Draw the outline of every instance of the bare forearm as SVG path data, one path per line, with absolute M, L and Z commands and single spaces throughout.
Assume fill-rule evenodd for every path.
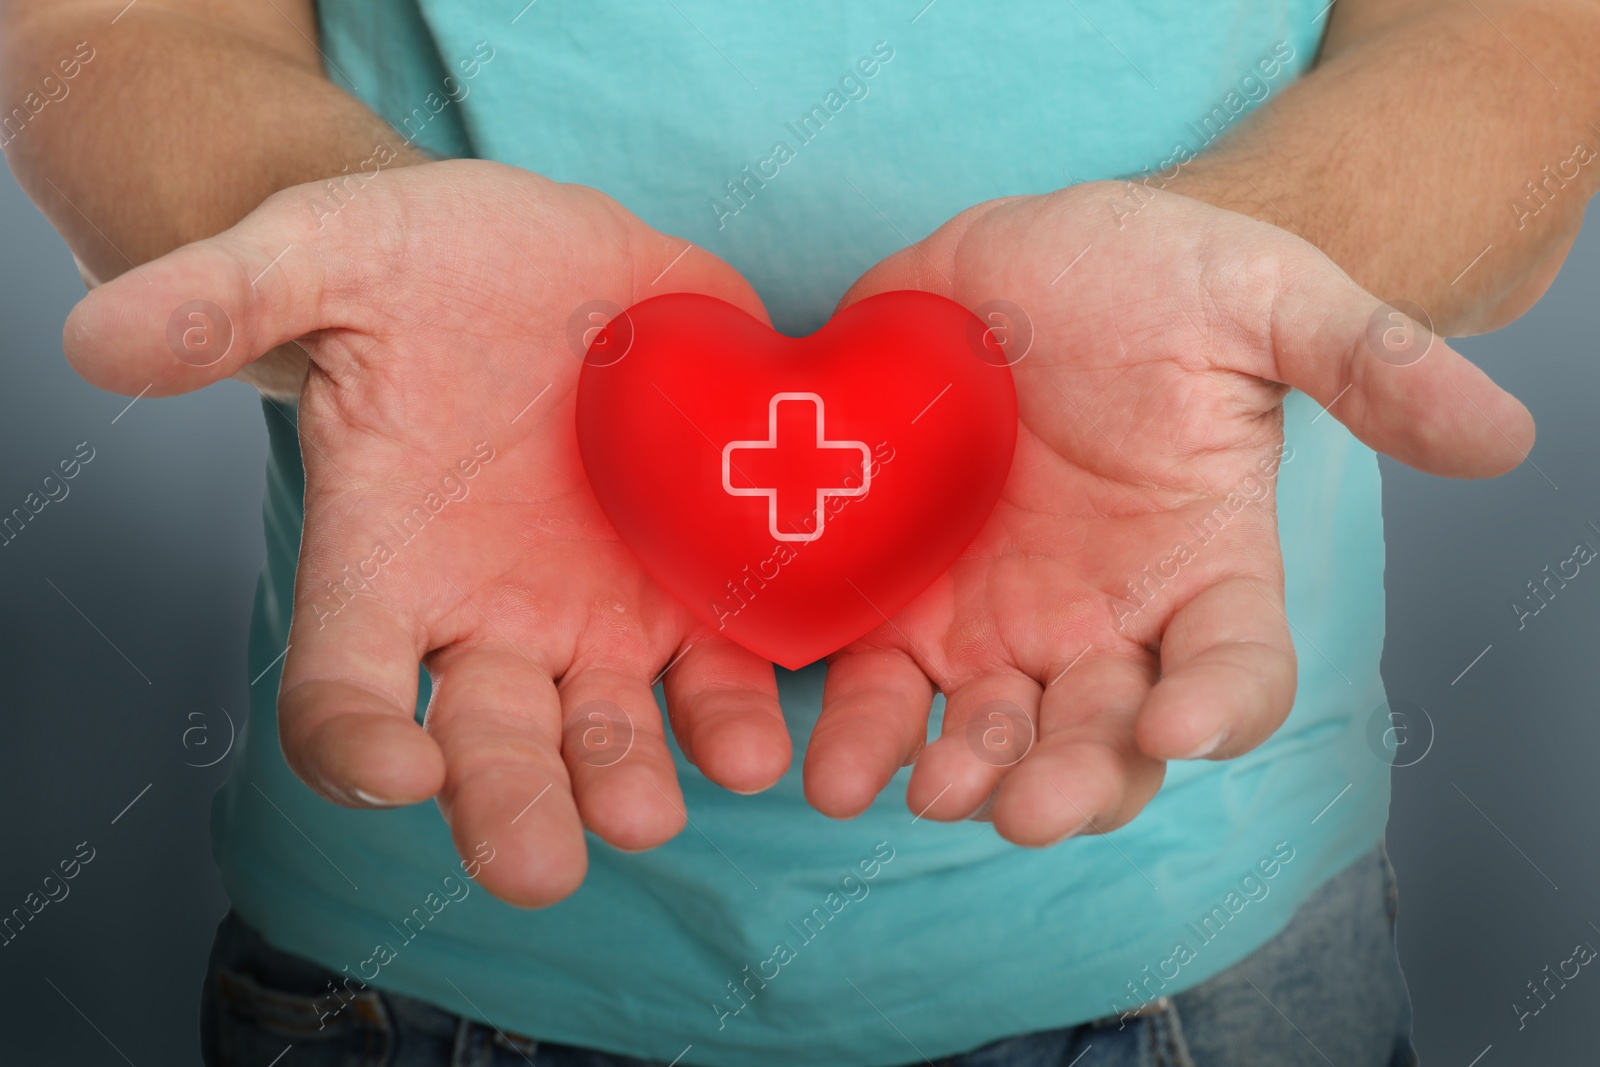
M 1553 279 L 1581 223 L 1584 205 L 1600 184 L 1600 70 L 1591 60 L 1600 46 L 1600 5 L 1562 0 L 1460 0 L 1395 3 L 1384 0 L 1339 0 L 1318 67 L 1208 152 L 1184 167 L 1167 188 L 1278 224 L 1316 244 L 1361 284 L 1384 299 L 1410 299 L 1428 311 L 1440 332 L 1457 335 L 1497 328 L 1528 309 Z
M 145 0 L 124 11 L 125 0 L 72 4 L 13 2 L 0 15 L 0 68 L 0 141 L 18 181 L 66 239 L 90 284 L 97 284 L 191 241 L 217 233 L 236 222 L 272 193 L 290 185 L 420 161 L 423 157 L 367 108 L 323 76 L 309 0 L 262 5 L 188 3 L 171 7 Z

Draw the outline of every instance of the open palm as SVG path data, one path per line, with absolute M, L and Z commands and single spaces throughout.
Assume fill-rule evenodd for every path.
M 463 856 L 487 839 L 498 857 L 479 877 L 495 894 L 522 904 L 547 904 L 575 890 L 585 872 L 584 826 L 621 848 L 650 848 L 677 833 L 686 817 L 650 684 L 664 669 L 680 743 L 713 780 L 746 792 L 771 784 L 790 758 L 770 664 L 710 634 L 646 577 L 599 512 L 578 460 L 571 408 L 589 321 L 584 305 L 624 307 L 662 291 L 701 291 L 764 315 L 750 288 L 725 263 L 649 228 L 600 193 L 489 163 L 460 161 L 405 168 L 369 180 L 332 218 L 308 212 L 305 189 L 282 191 L 229 232 L 179 250 L 91 293 L 66 327 L 67 355 L 91 382 L 126 393 L 177 394 L 229 375 L 270 348 L 299 337 L 313 361 L 298 412 L 306 476 L 305 520 L 288 654 L 279 695 L 280 733 L 287 761 L 310 786 L 341 804 L 383 806 L 438 798 Z M 172 310 L 232 339 L 212 351 L 168 347 Z M 413 720 L 419 661 L 435 681 L 425 729 Z
M 1117 187 L 1098 184 L 980 205 L 873 269 L 850 291 L 846 303 L 892 288 L 928 288 L 987 315 L 1018 383 L 1021 430 L 1012 473 L 991 521 L 954 567 L 900 615 L 834 659 L 806 766 L 807 793 L 819 809 L 843 817 L 861 810 L 904 762 L 917 759 L 907 798 L 912 809 L 933 819 L 992 818 L 999 833 L 1018 843 L 1043 846 L 1071 833 L 1107 831 L 1131 819 L 1155 794 L 1168 759 L 1233 757 L 1259 744 L 1284 720 L 1294 699 L 1295 667 L 1276 524 L 1275 475 L 1284 461 L 1281 400 L 1290 386 L 1308 392 L 1367 444 L 1426 471 L 1453 476 L 1487 476 L 1512 468 L 1532 444 L 1528 412 L 1464 359 L 1360 289 L 1315 248 L 1277 228 L 1176 195 L 1163 194 L 1120 223 L 1109 207 Z M 947 694 L 942 737 L 919 754 L 934 688 Z

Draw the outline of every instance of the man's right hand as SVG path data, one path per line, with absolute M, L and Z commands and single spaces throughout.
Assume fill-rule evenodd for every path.
M 383 172 L 352 192 L 332 215 L 324 188 L 304 185 L 276 193 L 234 228 L 150 262 L 88 294 L 65 328 L 66 356 L 91 383 L 125 394 L 177 395 L 229 376 L 273 347 L 299 338 L 313 362 L 298 408 L 307 495 L 293 617 L 279 700 L 280 736 L 287 763 L 314 790 L 345 806 L 395 806 L 437 797 L 463 856 L 487 839 L 497 855 L 478 877 L 492 893 L 520 905 L 547 905 L 576 890 L 586 870 L 584 826 L 620 849 L 653 848 L 678 833 L 687 818 L 650 684 L 663 669 L 673 724 L 683 750 L 712 781 L 743 792 L 769 787 L 786 769 L 790 754 L 770 664 L 709 632 L 647 577 L 610 528 L 587 485 L 576 448 L 572 405 L 581 359 L 568 340 L 573 313 L 592 300 L 623 307 L 666 291 L 706 292 L 765 318 L 755 294 L 736 272 L 710 254 L 652 230 L 603 194 L 492 163 L 455 160 Z M 414 721 L 418 662 L 426 664 L 435 685 L 424 728 Z

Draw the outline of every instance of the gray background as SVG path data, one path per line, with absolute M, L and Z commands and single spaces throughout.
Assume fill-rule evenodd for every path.
M 231 381 L 192 397 L 135 402 L 97 391 L 76 378 L 61 357 L 59 329 L 83 288 L 65 248 L 5 173 L 0 188 L 0 511 L 7 514 L 84 440 L 96 450 L 61 502 L 49 504 L 0 556 L 0 675 L 5 683 L 0 730 L 0 914 L 9 912 L 85 840 L 96 850 L 62 902 L 51 904 L 0 952 L 0 1062 L 178 1066 L 197 1063 L 196 1002 L 212 930 L 227 906 L 209 856 L 208 803 L 228 764 L 197 768 L 221 755 L 246 706 L 245 641 L 251 595 L 264 550 L 259 522 L 265 438 L 255 391 Z M 1397 769 L 1389 842 L 1402 889 L 1400 948 L 1416 1006 L 1418 1046 L 1429 1065 L 1590 1063 L 1600 1030 L 1600 979 L 1585 970 L 1519 1030 L 1512 1004 L 1585 939 L 1600 948 L 1600 856 L 1592 847 L 1600 804 L 1594 704 L 1600 661 L 1600 573 L 1588 567 L 1520 632 L 1509 602 L 1582 539 L 1600 549 L 1600 485 L 1595 346 L 1600 241 L 1589 228 L 1545 301 L 1512 328 L 1459 346 L 1531 407 L 1541 426 L 1533 462 L 1492 483 L 1447 482 L 1384 463 L 1390 601 L 1384 674 L 1393 702 L 1414 702 L 1403 755 L 1415 765 Z

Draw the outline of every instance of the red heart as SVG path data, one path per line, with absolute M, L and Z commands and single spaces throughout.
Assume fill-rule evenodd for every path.
M 1016 448 L 1017 406 L 1012 374 L 984 324 L 956 302 L 922 291 L 884 293 L 850 306 L 809 338 L 786 338 L 730 304 L 705 296 L 678 293 L 645 300 L 613 319 L 591 346 L 577 386 L 577 433 L 582 460 L 599 503 L 623 540 L 660 584 L 721 634 L 780 665 L 796 670 L 869 632 L 906 605 L 951 565 L 982 527 L 1002 490 Z

